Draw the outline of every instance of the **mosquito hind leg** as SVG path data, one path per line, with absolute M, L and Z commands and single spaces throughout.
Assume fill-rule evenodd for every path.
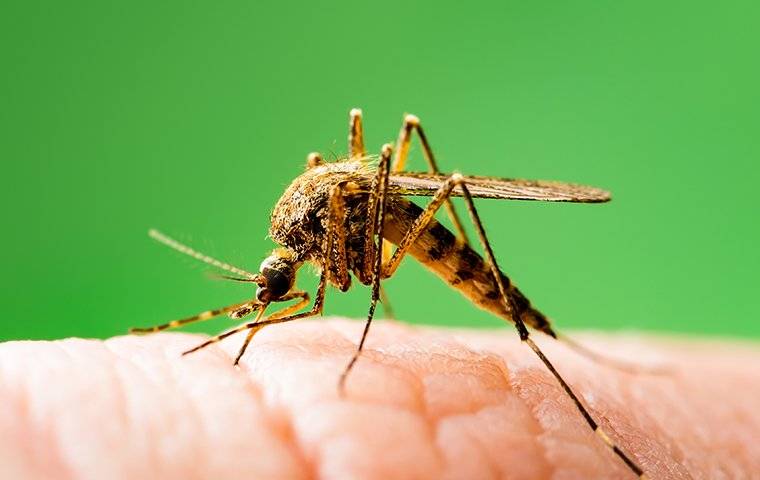
M 604 442 L 627 466 L 631 471 L 641 478 L 646 478 L 641 467 L 616 445 L 609 436 L 594 419 L 573 390 L 541 350 L 530 337 L 529 333 L 517 310 L 514 300 L 508 292 L 496 260 L 471 195 L 467 187 L 466 182 L 461 176 L 457 176 L 456 183 L 461 187 L 466 207 L 490 266 L 493 277 L 505 306 L 513 319 L 521 339 L 528 345 L 552 374 L 564 391 L 571 399 L 589 426 Z
M 399 242 L 398 247 L 383 272 L 384 277 L 392 275 L 409 248 L 425 230 L 432 220 L 435 214 L 456 187 L 461 188 L 465 204 L 483 250 L 494 282 L 508 317 L 512 319 L 521 340 L 528 345 L 554 377 L 565 393 L 573 402 L 588 425 L 627 466 L 631 471 L 644 478 L 643 470 L 625 453 L 617 446 L 593 418 L 573 390 L 533 340 L 516 304 L 514 295 L 510 293 L 508 280 L 501 272 L 463 176 L 454 173 L 443 184 L 435 194 L 426 208 Z

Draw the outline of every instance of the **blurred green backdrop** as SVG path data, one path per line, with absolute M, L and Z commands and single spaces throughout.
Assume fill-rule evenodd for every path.
M 306 153 L 317 149 L 328 157 L 344 153 L 349 108 L 363 107 L 368 145 L 374 151 L 396 136 L 404 112 L 419 114 L 443 168 L 467 173 L 568 180 L 611 189 L 615 200 L 603 206 L 481 201 L 481 211 L 504 269 L 561 328 L 643 329 L 757 337 L 760 333 L 757 268 L 760 264 L 758 215 L 760 71 L 758 60 L 760 8 L 756 2 L 472 2 L 450 6 L 404 2 L 305 2 L 268 6 L 247 2 L 5 2 L 0 10 L 2 64 L 0 122 L 3 170 L 2 303 L 1 339 L 116 335 L 133 326 L 159 323 L 251 296 L 251 287 L 208 279 L 203 266 L 148 239 L 147 228 L 156 227 L 208 253 L 254 270 L 273 245 L 266 237 L 269 211 L 286 185 L 302 170 Z M 407 261 L 387 286 L 400 319 L 435 324 L 497 326 L 503 323 L 479 311 L 415 263 Z M 370 293 L 363 286 L 347 294 L 329 292 L 326 313 L 364 317 Z M 232 322 L 222 318 L 193 329 L 215 332 Z M 315 286 L 316 276 L 304 270 L 299 283 Z M 425 168 L 416 144 L 411 166 Z

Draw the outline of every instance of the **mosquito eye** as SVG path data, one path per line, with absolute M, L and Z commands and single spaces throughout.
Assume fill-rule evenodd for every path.
M 265 268 L 262 272 L 266 280 L 266 287 L 260 288 L 257 293 L 257 297 L 268 296 L 270 300 L 279 298 L 280 297 L 287 293 L 291 285 L 290 278 L 281 272 L 281 270 Z M 259 298 L 259 300 L 264 300 L 263 298 Z

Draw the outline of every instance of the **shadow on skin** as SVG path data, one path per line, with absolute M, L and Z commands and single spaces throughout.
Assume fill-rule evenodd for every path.
M 385 322 L 374 324 L 365 352 L 348 381 L 346 399 L 339 398 L 336 382 L 360 335 L 362 322 L 328 320 L 299 322 L 264 329 L 255 338 L 238 369 L 231 365 L 245 333 L 183 358 L 179 353 L 204 340 L 200 336 L 176 333 L 118 337 L 104 341 L 72 339 L 53 342 L 10 342 L 0 345 L 0 478 L 444 478 L 448 479 L 635 478 L 591 431 L 559 387 L 526 346 L 521 346 L 512 330 L 485 331 L 437 329 Z M 597 351 L 647 366 L 668 365 L 671 375 L 632 374 L 597 365 L 546 337 L 536 339 L 615 440 L 641 464 L 651 478 L 750 478 L 760 470 L 760 370 L 760 350 L 756 345 L 591 334 L 574 336 Z

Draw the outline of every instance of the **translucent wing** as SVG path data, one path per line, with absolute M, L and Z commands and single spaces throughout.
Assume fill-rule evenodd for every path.
M 599 188 L 562 182 L 550 181 L 512 179 L 478 176 L 465 176 L 467 187 L 473 197 L 484 198 L 561 202 L 592 203 L 608 202 L 611 198 L 610 193 Z M 389 182 L 389 190 L 392 194 L 420 196 L 432 196 L 450 175 L 442 174 L 415 173 L 404 172 L 397 174 L 391 174 Z M 462 191 L 460 187 L 456 187 L 452 192 L 452 196 L 462 196 Z

